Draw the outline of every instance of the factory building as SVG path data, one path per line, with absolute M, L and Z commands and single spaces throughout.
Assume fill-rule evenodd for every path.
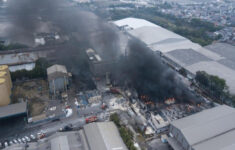
M 15 144 L 4 149 L 5 150 L 15 150 L 13 149 L 22 150 L 128 150 L 125 145 L 120 136 L 117 128 L 113 122 L 101 122 L 97 123 L 92 123 L 85 125 L 83 130 L 78 131 L 62 132 L 58 132 L 50 136 L 45 139 L 40 140 L 37 142 L 28 142 L 26 147 L 26 143 L 19 144 Z
M 198 44 L 193 42 L 186 38 L 179 35 L 160 26 L 143 19 L 133 18 L 126 18 L 112 22 L 126 33 L 131 36 L 137 38 L 147 45 L 154 53 L 161 56 L 162 60 L 168 64 L 175 69 L 178 70 L 181 68 L 185 68 L 188 72 L 188 78 L 191 79 L 193 78 L 197 71 L 205 71 L 209 74 L 218 76 L 221 78 L 225 79 L 231 93 L 235 94 L 235 57 L 235 47 L 229 44 L 223 43 L 214 43 L 208 46 L 203 47 Z
M 172 136 L 168 138 L 168 142 L 174 150 L 234 150 L 235 148 L 235 109 L 226 105 L 222 105 L 205 110 L 196 114 L 171 122 L 170 127 L 170 134 Z
M 1 65 L 0 68 L 0 96 L 1 94 L 0 99 L 0 106 L 4 106 L 10 104 L 11 100 L 10 99 L 11 94 L 12 84 L 10 73 L 7 65 Z
M 87 58 L 88 56 L 89 67 L 93 75 L 97 77 L 105 76 L 111 72 L 112 72 L 112 68 L 114 63 L 116 63 L 116 61 L 114 60 L 110 60 L 104 59 L 94 50 L 90 48 L 86 50 Z
M 49 87 L 50 93 L 58 94 L 56 93 L 62 92 L 67 90 L 67 86 L 69 85 L 69 75 L 65 66 L 56 64 L 57 65 L 50 66 L 52 67 L 47 68 L 47 74 L 49 85 Z

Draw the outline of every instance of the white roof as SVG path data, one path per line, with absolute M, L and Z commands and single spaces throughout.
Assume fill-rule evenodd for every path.
M 207 149 L 206 147 L 212 147 L 211 143 L 214 143 L 214 147 L 220 146 L 221 148 L 222 149 L 235 143 L 235 139 L 233 142 L 228 142 L 231 139 L 226 139 L 226 137 L 228 137 L 233 136 L 233 140 L 235 137 L 234 131 L 235 129 L 235 109 L 231 107 L 225 105 L 221 105 L 216 107 L 215 107 L 187 117 L 174 121 L 171 123 L 172 125 L 180 130 L 185 138 L 189 144 L 189 145 L 197 147 L 195 150 L 203 150 Z M 221 138 L 225 138 L 221 141 L 227 141 L 230 145 L 226 145 L 222 144 L 219 142 L 214 142 Z M 207 148 L 210 149 L 216 150 L 215 149 L 211 148 Z M 204 147 L 205 148 L 199 148 L 200 147 Z
M 235 47 L 228 44 L 222 43 L 217 43 L 204 47 L 203 47 L 196 43 L 194 43 L 188 39 L 177 34 L 152 23 L 143 19 L 131 18 L 126 18 L 113 22 L 119 27 L 129 27 L 127 31 L 129 34 L 139 39 L 145 43 L 148 47 L 154 51 L 159 51 L 179 65 L 187 69 L 194 74 L 198 71 L 205 71 L 210 74 L 219 76 L 221 78 L 225 79 L 229 87 L 229 91 L 235 95 L 235 53 L 234 49 Z M 181 51 L 183 50 L 189 50 L 187 51 Z M 189 60 L 184 60 L 187 58 Z
M 67 73 L 67 70 L 65 66 L 56 64 L 57 65 L 50 66 L 52 67 L 47 68 L 47 73 L 48 75 L 56 72 Z
M 161 27 L 154 27 L 144 26 L 139 28 L 138 28 L 134 30 L 130 30 L 129 33 L 135 37 L 137 37 L 148 45 L 150 44 L 154 44 L 162 41 L 166 41 L 166 43 L 169 43 L 165 40 L 173 39 L 173 41 L 175 41 L 179 40 L 177 41 L 185 40 L 185 38 L 172 32 Z M 172 41 L 168 41 L 171 43 Z M 162 36 L 159 36 L 160 35 Z
M 161 27 L 157 25 L 143 19 L 133 18 L 124 18 L 126 19 L 122 19 L 120 20 L 114 21 L 114 24 L 118 26 L 119 27 L 126 26 L 126 25 L 134 29 L 139 28 L 144 26 L 157 27 Z

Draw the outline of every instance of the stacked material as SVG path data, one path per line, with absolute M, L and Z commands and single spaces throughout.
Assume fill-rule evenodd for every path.
M 0 68 L 0 106 L 4 106 L 9 104 L 10 103 L 10 99 L 12 84 L 10 73 L 7 65 L 1 65 Z

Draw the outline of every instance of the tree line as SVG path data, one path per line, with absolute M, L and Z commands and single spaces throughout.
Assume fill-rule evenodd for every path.
M 115 123 L 118 128 L 120 135 L 122 138 L 125 144 L 129 150 L 137 150 L 134 145 L 133 138 L 133 134 L 129 129 L 124 126 L 123 127 L 120 123 L 120 119 L 117 113 L 115 113 L 110 116 L 110 121 L 113 121 Z
M 235 96 L 229 93 L 229 89 L 227 85 L 225 80 L 221 78 L 217 77 L 219 76 L 211 75 L 209 74 L 204 71 L 199 71 L 195 73 L 197 74 L 196 75 L 195 79 L 203 89 L 205 89 L 210 95 L 211 96 L 217 99 L 222 101 L 222 103 L 229 103 L 229 105 L 231 105 L 235 106 Z
M 12 81 L 20 80 L 25 79 L 29 79 L 42 78 L 46 79 L 47 77 L 47 69 L 50 65 L 48 61 L 44 58 L 40 58 L 35 62 L 35 66 L 33 70 L 25 70 L 27 69 L 20 70 L 13 72 L 11 72 L 11 75 Z

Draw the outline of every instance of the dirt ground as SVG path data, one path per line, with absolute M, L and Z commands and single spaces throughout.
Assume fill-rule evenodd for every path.
M 12 94 L 12 99 L 13 103 L 19 102 L 21 100 L 28 100 L 28 105 L 29 115 L 31 116 L 35 116 L 41 114 L 44 110 L 47 105 L 48 105 L 49 95 L 48 86 L 47 81 L 39 79 L 39 80 L 28 81 L 19 83 L 15 83 L 14 86 Z

